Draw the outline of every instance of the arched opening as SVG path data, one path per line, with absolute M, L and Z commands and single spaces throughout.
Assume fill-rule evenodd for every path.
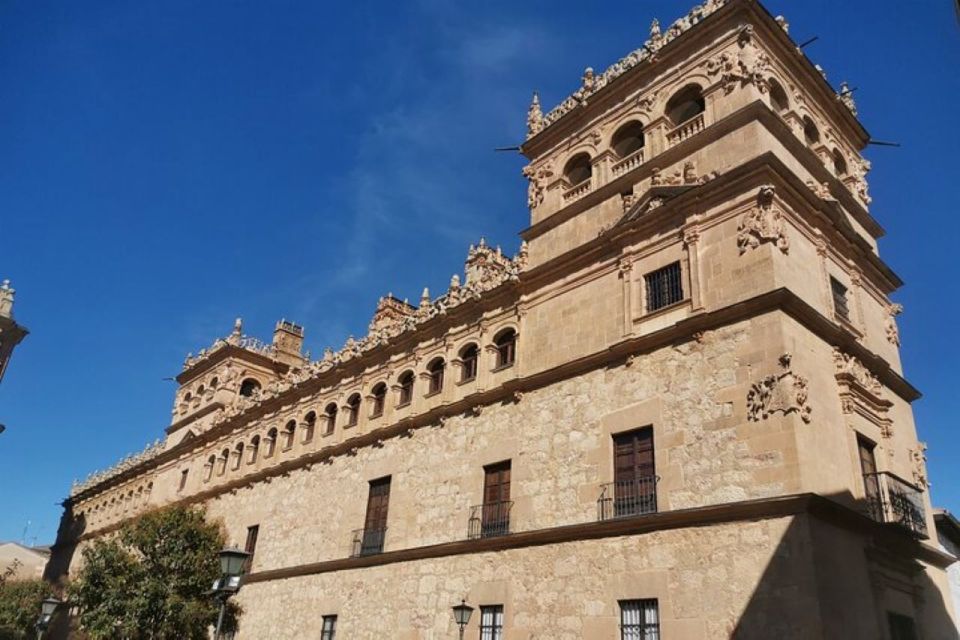
M 398 406 L 403 406 L 408 404 L 412 401 L 414 384 L 414 373 L 411 371 L 406 371 L 398 378 L 399 388 Z
M 429 377 L 428 388 L 428 395 L 435 394 L 442 391 L 445 366 L 445 361 L 439 357 L 431 361 L 427 366 L 427 372 Z
M 219 383 L 218 377 L 213 377 L 210 382 L 210 385 L 209 385 L 211 389 L 216 389 Z
M 316 412 L 310 410 L 304 418 L 304 431 L 303 442 L 306 443 L 311 441 L 314 436 L 317 418 Z
M 769 89 L 771 105 L 776 113 L 783 113 L 789 110 L 789 99 L 781 84 L 776 80 L 771 78 L 769 81 Z
M 346 404 L 347 410 L 347 426 L 356 426 L 359 421 L 359 417 L 361 402 L 361 397 L 359 393 L 353 393 L 348 399 Z
M 240 467 L 243 460 L 244 446 L 244 442 L 240 442 L 236 444 L 234 451 L 234 456 L 235 456 L 232 468 L 234 470 L 238 470 Z
M 478 347 L 474 342 L 462 348 L 459 353 L 459 357 L 461 361 L 461 376 L 460 381 L 464 382 L 473 380 L 477 377 L 478 367 L 479 351 Z
M 818 128 L 809 116 L 805 116 L 803 120 L 803 130 L 805 142 L 809 145 L 813 145 L 820 142 L 820 134 Z
M 335 403 L 331 402 L 327 406 L 325 410 L 325 420 L 326 424 L 325 429 L 325 434 L 328 435 L 334 433 L 337 418 L 338 408 Z
M 619 158 L 625 158 L 635 153 L 644 147 L 644 133 L 643 124 L 638 121 L 632 121 L 625 124 L 618 129 L 611 140 L 611 146 Z
M 276 448 L 278 431 L 275 427 L 269 430 L 266 437 L 264 458 L 268 458 L 273 456 Z
M 289 420 L 285 425 L 283 433 L 284 435 L 284 440 L 283 449 L 288 450 L 292 447 L 295 441 L 296 425 L 296 420 Z
M 501 331 L 494 338 L 494 344 L 497 354 L 496 369 L 510 366 L 514 364 L 516 357 L 516 343 L 517 335 L 515 329 L 509 328 Z
M 197 395 L 198 399 L 202 399 L 203 396 L 205 392 L 205 387 L 202 383 L 198 388 L 197 391 Z
M 217 475 L 221 476 L 225 473 L 230 453 L 228 449 L 224 448 L 221 453 L 218 462 L 218 468 Z
M 578 185 L 590 179 L 592 175 L 592 165 L 590 156 L 586 152 L 582 152 L 575 155 L 567 162 L 564 168 L 564 176 L 568 183 L 572 186 Z
M 255 398 L 259 397 L 261 386 L 258 380 L 251 378 L 247 378 L 242 381 L 239 392 L 242 397 Z
M 385 409 L 385 403 L 387 391 L 387 385 L 381 381 L 372 388 L 372 396 L 371 417 L 377 417 L 382 416 Z
M 251 438 L 249 449 L 248 464 L 252 464 L 256 462 L 259 450 L 260 444 L 260 435 L 256 435 Z
M 705 111 L 705 100 L 703 96 L 701 86 L 692 84 L 678 90 L 668 102 L 666 108 L 666 114 L 668 119 L 672 122 L 675 127 L 701 114 Z
M 842 153 L 838 149 L 834 149 L 832 153 L 834 169 L 834 172 L 837 177 L 843 177 L 847 175 L 848 170 L 846 161 Z
M 216 457 L 214 455 L 210 455 L 205 465 L 204 472 L 204 481 L 207 482 L 211 480 L 216 461 Z

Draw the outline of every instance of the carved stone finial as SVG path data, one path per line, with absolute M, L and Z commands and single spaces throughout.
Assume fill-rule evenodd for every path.
M 789 23 L 783 15 L 778 15 L 775 19 L 778 25 L 782 28 L 785 33 L 789 33 Z
M 541 131 L 544 125 L 543 116 L 538 92 L 534 91 L 527 115 L 527 138 L 532 137 Z
M 659 20 L 656 18 L 654 18 L 651 23 L 650 30 L 649 34 L 651 39 L 658 38 L 662 36 Z
M 431 300 L 429 290 L 426 286 L 421 294 L 420 303 L 420 308 L 422 309 L 430 306 Z
M 453 291 L 456 291 L 460 289 L 460 279 L 459 275 L 455 274 L 451 277 L 449 289 Z
M 840 83 L 840 87 L 836 98 L 841 101 L 854 116 L 858 115 L 856 104 L 853 95 L 853 90 L 849 88 L 848 82 L 844 81 Z
M 686 161 L 683 166 L 683 180 L 684 184 L 694 184 L 698 182 L 698 176 L 696 172 L 696 164 L 692 161 Z
M 654 167 L 651 171 L 651 186 L 659 186 L 662 184 L 662 180 L 661 169 Z
M 11 288 L 9 279 L 4 279 L 0 285 L 0 316 L 9 318 L 13 318 L 13 307 L 15 290 Z

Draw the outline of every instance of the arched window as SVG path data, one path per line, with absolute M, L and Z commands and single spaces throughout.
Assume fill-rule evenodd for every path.
M 337 418 L 338 408 L 336 404 L 331 402 L 325 409 L 325 420 L 326 424 L 325 429 L 325 434 L 328 435 L 334 433 Z
M 769 81 L 769 88 L 771 104 L 774 110 L 778 113 L 783 113 L 789 110 L 789 99 L 785 91 L 778 81 L 771 78 Z
M 439 357 L 431 361 L 427 366 L 427 372 L 429 376 L 428 395 L 438 393 L 442 391 L 445 366 L 445 361 Z
M 192 393 L 188 391 L 185 395 L 183 399 L 185 403 L 189 403 L 191 402 L 193 398 Z
M 625 158 L 635 153 L 644 147 L 644 131 L 642 123 L 638 121 L 632 121 L 625 124 L 618 129 L 611 140 L 611 146 L 619 158 Z
M 218 465 L 217 475 L 222 475 L 225 473 L 230 453 L 228 449 L 224 448 L 221 453 L 218 461 Z
M 350 427 L 358 425 L 359 420 L 360 409 L 361 403 L 361 397 L 359 393 L 353 393 L 348 399 L 346 404 L 347 412 L 347 421 L 346 426 Z
M 204 472 L 204 481 L 206 482 L 211 480 L 216 461 L 216 457 L 212 454 L 208 459 L 205 465 Z
M 592 172 L 592 165 L 590 155 L 584 152 L 575 155 L 567 162 L 564 168 L 564 175 L 567 181 L 571 186 L 580 184 L 590 179 Z
M 834 172 L 837 177 L 843 177 L 847 175 L 847 163 L 842 153 L 838 149 L 834 149 L 832 154 L 833 158 Z
M 461 362 L 461 382 L 466 382 L 476 378 L 478 370 L 478 363 L 479 351 L 476 344 L 471 343 L 460 350 L 459 355 Z
M 256 379 L 248 378 L 243 380 L 239 392 L 241 396 L 255 398 L 259 396 L 261 385 Z
M 385 403 L 387 391 L 387 385 L 382 382 L 375 385 L 372 390 L 372 398 L 371 417 L 375 418 L 383 415 L 385 407 Z
M 205 392 L 205 387 L 202 383 L 198 388 L 197 391 L 197 395 L 198 399 L 202 399 Z
M 814 145 L 820 141 L 820 134 L 818 129 L 813 121 L 809 116 L 805 116 L 803 120 L 803 127 L 804 139 L 808 145 Z
M 278 433 L 275 427 L 269 430 L 266 436 L 264 457 L 268 458 L 273 456 L 275 452 L 277 441 L 277 437 Z
M 508 328 L 498 333 L 494 339 L 494 344 L 497 354 L 496 368 L 500 368 L 510 366 L 515 362 L 516 354 L 516 331 Z
M 295 441 L 296 425 L 296 420 L 289 420 L 284 427 L 284 440 L 283 449 L 286 450 L 291 449 Z
M 232 467 L 233 470 L 238 470 L 242 464 L 244 451 L 244 442 L 240 442 L 235 445 L 234 451 L 234 461 Z
M 705 102 L 700 85 L 688 85 L 677 92 L 668 102 L 666 108 L 666 115 L 673 125 L 677 126 L 691 119 L 705 111 Z
M 399 391 L 398 406 L 403 406 L 408 404 L 412 401 L 414 384 L 414 373 L 411 371 L 407 371 L 400 375 L 398 379 L 399 387 Z
M 259 451 L 260 443 L 260 435 L 256 435 L 251 438 L 249 447 L 248 464 L 252 464 L 256 462 Z
M 305 443 L 309 442 L 313 439 L 315 431 L 317 416 L 316 412 L 311 411 L 306 414 L 303 421 L 304 423 L 304 431 L 303 442 Z

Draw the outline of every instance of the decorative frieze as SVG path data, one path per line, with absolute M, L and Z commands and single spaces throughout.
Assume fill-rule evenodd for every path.
M 777 412 L 784 416 L 795 412 L 806 423 L 810 423 L 812 408 L 807 404 L 808 396 L 808 383 L 807 379 L 794 373 L 791 368 L 792 355 L 788 353 L 780 357 L 779 362 L 782 372 L 768 376 L 753 384 L 747 394 L 747 416 L 749 420 L 757 422 L 764 420 Z
M 785 254 L 789 254 L 789 241 L 786 235 L 782 212 L 774 201 L 775 189 L 772 185 L 763 185 L 759 190 L 757 197 L 757 204 L 741 218 L 738 227 L 737 243 L 741 255 L 749 249 L 755 249 L 765 242 L 773 242 Z
M 889 417 L 889 410 L 893 403 L 883 397 L 883 385 L 879 380 L 859 359 L 835 348 L 833 354 L 838 391 L 843 413 L 847 415 L 858 415 L 878 426 L 884 437 L 892 437 L 892 421 Z

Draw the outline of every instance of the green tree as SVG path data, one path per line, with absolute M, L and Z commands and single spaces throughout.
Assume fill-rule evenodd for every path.
M 207 640 L 209 625 L 215 624 L 219 605 L 208 593 L 220 573 L 218 553 L 225 543 L 220 526 L 206 522 L 202 509 L 174 506 L 147 513 L 123 526 L 116 539 L 96 541 L 82 552 L 83 565 L 70 590 L 72 602 L 80 607 L 80 626 L 92 639 L 161 640 Z M 231 603 L 225 626 L 232 631 L 240 610 Z
M 33 638 L 35 631 L 34 626 L 39 616 L 41 601 L 51 593 L 50 585 L 39 579 L 27 580 L 12 580 L 12 575 L 5 573 L 0 581 L 0 640 L 17 640 Z

